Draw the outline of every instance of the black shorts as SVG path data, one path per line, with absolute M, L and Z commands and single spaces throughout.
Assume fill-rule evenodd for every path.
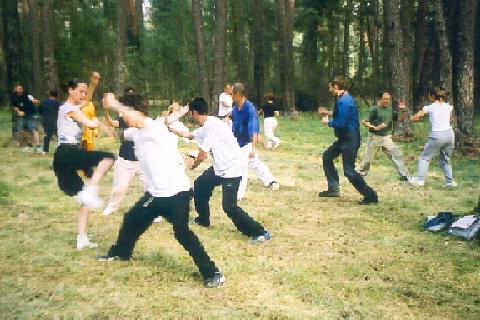
M 95 151 L 90 151 L 82 150 L 79 145 L 71 144 L 60 144 L 57 148 L 54 155 L 53 168 L 58 180 L 58 184 L 61 190 L 65 192 L 68 196 L 73 196 L 82 190 L 84 184 L 82 179 L 77 172 L 79 170 L 92 170 L 92 168 L 97 166 L 99 162 L 106 158 L 115 159 L 114 154 L 109 152 Z

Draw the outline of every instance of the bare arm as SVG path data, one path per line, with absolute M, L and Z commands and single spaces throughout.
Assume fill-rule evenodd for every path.
M 88 87 L 87 95 L 86 100 L 84 105 L 87 105 L 91 100 L 92 102 L 93 94 L 99 83 L 100 78 L 100 74 L 98 72 L 94 71 L 95 72 L 92 72 L 90 85 Z
M 83 125 L 93 129 L 98 127 L 100 123 L 98 119 L 94 118 L 91 120 L 80 111 L 72 111 L 67 114 L 67 116 L 80 123 Z
M 110 126 L 117 128 L 119 127 L 119 121 L 117 120 L 113 120 L 110 115 L 108 110 L 105 109 L 105 118 Z
M 425 115 L 426 117 L 427 113 L 425 111 L 421 110 L 419 111 L 414 115 L 410 117 L 410 120 L 414 122 L 418 122 L 422 120 Z
M 321 107 L 318 109 L 318 113 L 322 115 L 323 116 L 333 116 L 333 111 L 330 111 L 323 107 Z
M 193 165 L 191 167 L 192 170 L 196 168 L 202 162 L 206 159 L 208 158 L 208 153 L 204 151 L 201 149 L 199 149 L 199 152 L 197 156 L 194 161 Z

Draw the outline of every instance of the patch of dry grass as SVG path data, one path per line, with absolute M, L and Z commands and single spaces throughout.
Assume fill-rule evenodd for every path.
M 194 319 L 343 319 L 443 319 L 447 318 L 476 319 L 480 318 L 480 253 L 478 241 L 466 242 L 440 234 L 423 232 L 421 225 L 427 215 L 448 210 L 465 213 L 472 209 L 477 199 L 480 161 L 463 159 L 456 153 L 454 157 L 454 173 L 460 186 L 454 190 L 442 189 L 443 178 L 436 162 L 432 163 L 429 180 L 424 189 L 413 189 L 398 181 L 395 169 L 384 155 L 379 154 L 367 180 L 379 193 L 381 204 L 364 208 L 356 203 L 361 198 L 342 176 L 342 198 L 322 200 L 316 194 L 326 187 L 321 161 L 321 153 L 333 140 L 331 129 L 322 128 L 319 118 L 306 114 L 295 121 L 281 119 L 278 132 L 283 144 L 273 152 L 261 151 L 261 155 L 283 186 L 276 192 L 266 189 L 252 174 L 247 199 L 240 205 L 273 232 L 274 240 L 268 243 L 254 246 L 236 230 L 221 209 L 220 189 L 215 191 L 212 200 L 212 227 L 208 230 L 192 226 L 211 256 L 226 275 L 226 286 L 220 289 L 204 289 L 199 274 L 190 258 L 174 239 L 170 225 L 165 222 L 153 225 L 138 242 L 132 262 L 98 263 L 95 256 L 105 253 L 116 238 L 123 214 L 105 217 L 99 212 L 92 213 L 89 231 L 101 247 L 97 250 L 77 252 L 75 248 L 77 204 L 59 191 L 51 166 L 52 157 L 26 154 L 11 146 L 0 149 L 2 172 L 0 179 L 0 198 L 2 221 L 0 227 L 1 255 L 0 306 L 1 318 L 35 319 L 39 318 Z M 409 160 L 417 157 L 425 140 L 426 128 L 420 124 L 419 140 L 402 146 Z M 141 196 L 142 186 L 136 180 L 123 203 L 123 212 Z M 101 185 L 102 197 L 107 198 L 113 177 L 111 171 Z M 99 147 L 117 151 L 111 140 L 102 137 Z M 188 174 L 193 179 L 209 165 L 205 164 Z M 409 161 L 408 165 L 412 172 L 416 171 L 416 161 Z M 193 147 L 182 145 L 184 152 Z M 3 138 L 9 132 L 2 127 Z

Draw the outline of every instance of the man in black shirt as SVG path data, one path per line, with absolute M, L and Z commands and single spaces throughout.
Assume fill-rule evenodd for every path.
M 38 114 L 36 106 L 40 102 L 35 99 L 25 91 L 23 85 L 17 85 L 14 89 L 11 104 L 14 112 L 16 116 L 17 124 L 17 129 L 16 136 L 18 140 L 21 134 L 24 130 L 25 126 L 32 134 L 32 138 L 29 137 L 28 141 L 27 146 L 24 150 L 29 152 L 33 151 L 33 142 L 37 148 L 37 152 L 41 152 L 39 144 L 38 121 Z
M 275 130 L 278 126 L 277 118 L 279 114 L 277 107 L 275 103 L 274 95 L 269 95 L 267 99 L 267 103 L 259 109 L 259 114 L 264 113 L 264 127 L 265 135 L 267 139 L 266 146 L 267 149 L 275 149 L 279 146 L 281 142 L 279 138 L 275 136 Z
M 56 134 L 57 126 L 58 110 L 61 104 L 57 99 L 58 95 L 56 90 L 51 90 L 47 99 L 43 100 L 39 108 L 40 115 L 42 116 L 42 122 L 45 133 L 43 147 L 43 154 L 48 153 L 50 141 L 53 135 Z

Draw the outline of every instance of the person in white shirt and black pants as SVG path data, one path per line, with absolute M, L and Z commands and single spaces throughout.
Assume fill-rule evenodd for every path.
M 137 240 L 152 224 L 155 218 L 162 216 L 172 224 L 175 238 L 185 249 L 193 259 L 204 279 L 204 285 L 209 288 L 223 285 L 225 278 L 208 255 L 199 239 L 189 228 L 189 204 L 191 197 L 190 181 L 185 173 L 185 167 L 182 155 L 178 151 L 178 138 L 169 131 L 163 121 L 151 119 L 140 111 L 127 109 L 110 96 L 105 99 L 104 107 L 115 108 L 123 113 L 124 119 L 129 126 L 139 128 L 136 131 L 125 132 L 125 138 L 134 140 L 135 154 L 138 159 L 148 192 L 126 213 L 115 245 L 110 248 L 108 255 L 99 257 L 99 261 L 124 260 L 130 259 Z
M 208 104 L 203 98 L 197 97 L 190 103 L 190 109 L 193 113 L 193 118 L 196 122 L 200 123 L 202 127 L 192 132 L 181 132 L 174 129 L 169 129 L 180 136 L 196 140 L 199 145 L 199 153 L 192 165 L 192 169 L 196 168 L 210 154 L 213 160 L 213 165 L 194 181 L 194 191 L 195 209 L 199 215 L 193 221 L 197 224 L 206 227 L 210 226 L 210 214 L 209 201 L 216 186 L 222 185 L 222 206 L 224 211 L 241 233 L 252 238 L 253 243 L 265 242 L 271 239 L 270 233 L 265 229 L 263 225 L 256 221 L 237 205 L 237 194 L 239 186 L 246 164 L 237 141 L 229 127 L 222 121 L 216 117 L 208 116 Z

